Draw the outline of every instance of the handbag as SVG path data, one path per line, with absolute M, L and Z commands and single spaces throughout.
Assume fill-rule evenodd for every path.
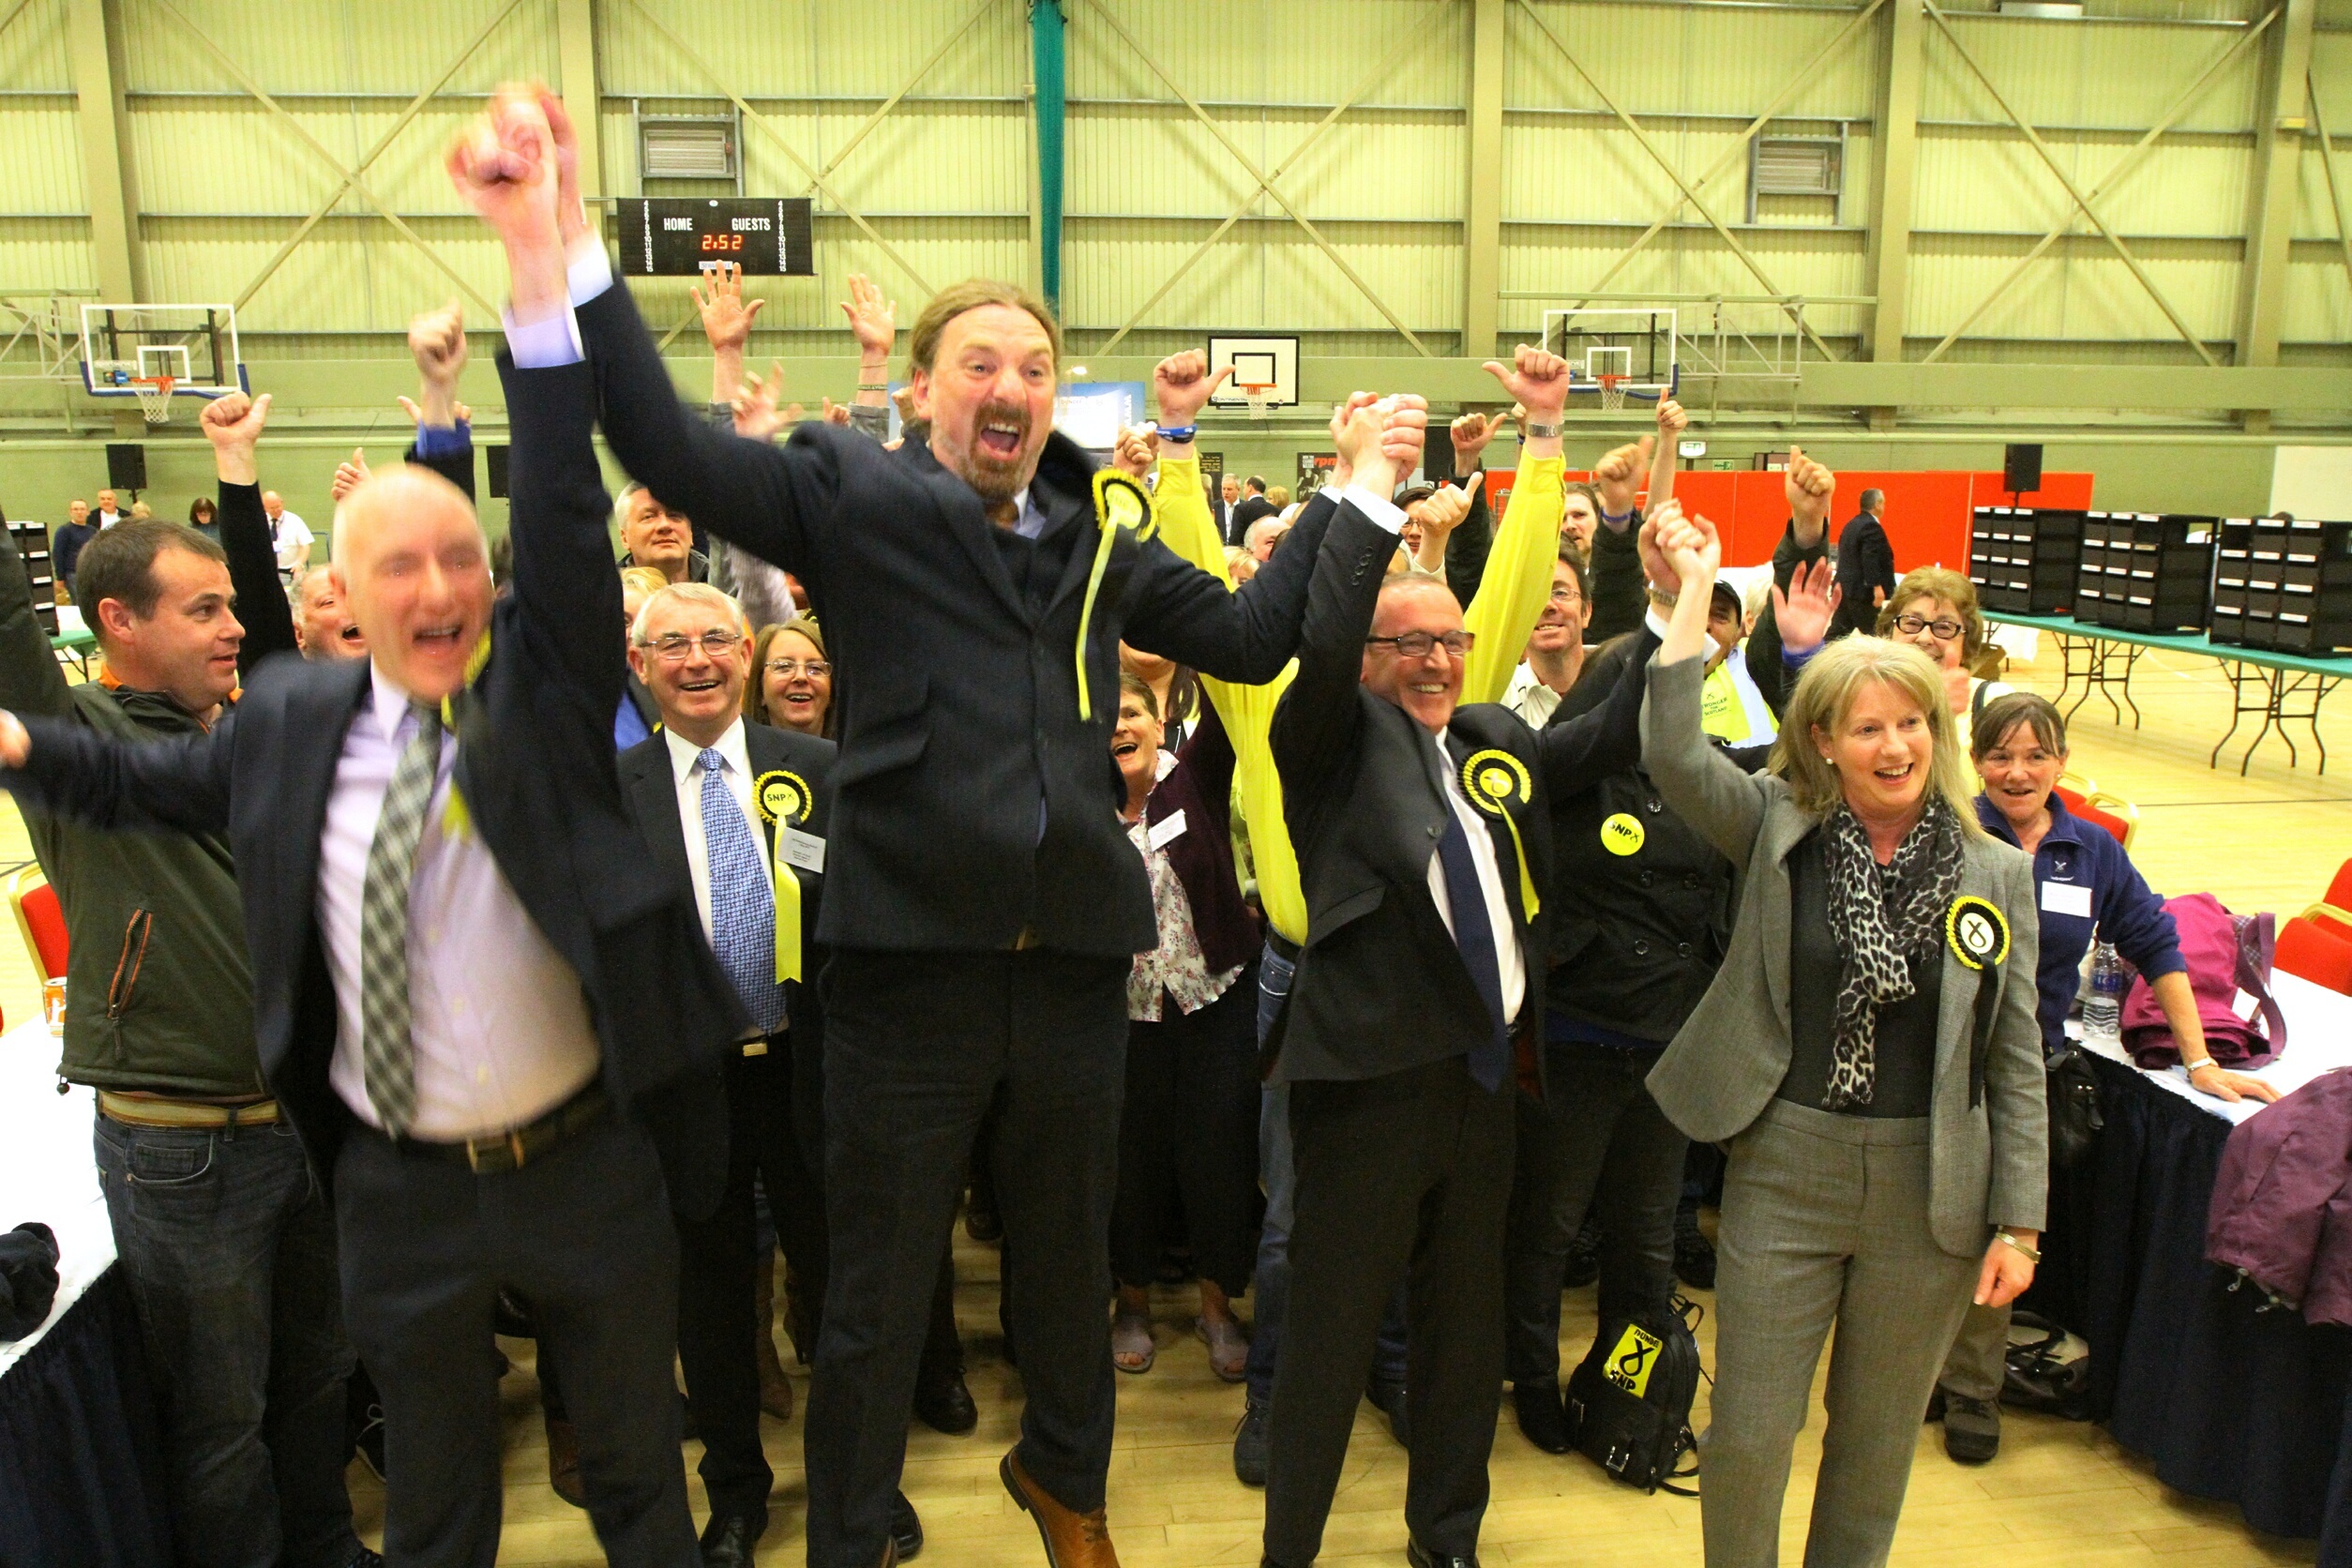
M 2210 894 L 2199 893 L 2167 898 L 2164 907 L 2172 916 L 2209 1054 L 2223 1067 L 2248 1071 L 2267 1065 L 2284 1050 L 2287 1041 L 2286 1022 L 2269 988 L 2276 926 L 2272 914 L 2234 915 Z M 2142 1070 L 2159 1070 L 2178 1064 L 2180 1056 L 2167 1022 L 2145 976 L 2134 978 L 2121 1007 L 2120 1031 L 2123 1045 Z
M 2085 1163 L 2095 1150 L 2103 1126 L 2097 1078 L 2090 1061 L 2082 1049 L 2070 1041 L 2045 1060 L 2048 1136 L 2052 1169 L 2072 1169 Z

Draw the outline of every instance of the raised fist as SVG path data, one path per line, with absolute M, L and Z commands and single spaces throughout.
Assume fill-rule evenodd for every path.
M 1835 475 L 1827 466 L 1807 456 L 1799 448 L 1792 446 L 1785 477 L 1785 493 L 1792 517 L 1802 522 L 1824 522 L 1834 497 Z
M 200 426 L 216 451 L 230 448 L 250 451 L 260 437 L 268 417 L 272 395 L 265 393 L 256 400 L 242 391 L 233 391 L 204 405 L 199 417 Z
M 1634 510 L 1636 491 L 1649 472 L 1657 437 L 1646 435 L 1605 454 L 1593 466 L 1593 482 L 1601 496 L 1605 525 L 1611 517 L 1621 519 Z
M 1231 364 L 1221 367 L 1213 376 L 1208 372 L 1206 355 L 1199 350 L 1187 350 L 1163 359 L 1153 371 L 1153 390 L 1162 427 L 1180 430 L 1196 424 L 1199 414 L 1214 391 L 1232 375 Z
M 1521 344 L 1515 350 L 1514 365 L 1508 369 L 1491 360 L 1483 367 L 1498 379 L 1517 403 L 1514 417 L 1530 417 L 1539 422 L 1556 422 L 1563 413 L 1568 396 L 1569 377 L 1567 362 L 1559 355 L 1531 345 Z
M 1150 474 L 1156 463 L 1159 440 L 1157 432 L 1145 427 L 1124 427 L 1119 433 L 1114 452 L 1114 467 L 1140 482 Z
M 408 328 L 408 346 L 427 384 L 453 388 L 466 362 L 469 352 L 462 324 L 462 309 L 460 301 L 453 297 L 445 306 L 415 316 Z
M 339 505 L 354 490 L 370 479 L 371 473 L 364 455 L 364 449 L 355 447 L 350 458 L 339 465 L 330 485 L 330 497 Z
M 1680 403 L 1670 397 L 1662 397 L 1657 402 L 1655 414 L 1660 440 L 1669 440 L 1679 436 L 1688 427 L 1689 418 Z
M 1503 416 L 1470 412 L 1455 419 L 1449 429 L 1450 439 L 1457 459 L 1457 472 L 1476 467 L 1478 458 L 1500 431 L 1503 423 Z

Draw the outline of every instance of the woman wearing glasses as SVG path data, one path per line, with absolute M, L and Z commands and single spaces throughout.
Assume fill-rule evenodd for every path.
M 1972 584 L 1963 575 L 1942 567 L 1915 568 L 1902 579 L 1879 613 L 1877 635 L 1918 646 L 1941 671 L 1948 703 L 1954 719 L 1957 746 L 1965 752 L 1970 745 L 1973 720 L 1986 702 L 2013 689 L 1975 673 L 1988 647 L 1986 630 Z
M 744 716 L 752 721 L 824 738 L 832 738 L 833 678 L 821 627 L 811 618 L 796 617 L 790 621 L 762 627 L 754 644 L 753 679 L 745 686 Z

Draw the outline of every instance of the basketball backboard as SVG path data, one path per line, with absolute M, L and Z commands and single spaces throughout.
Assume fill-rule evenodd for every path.
M 234 307 L 225 304 L 184 306 L 134 304 L 96 304 L 83 306 L 81 345 L 83 381 L 85 390 L 94 397 L 132 398 L 158 378 L 170 377 L 172 396 L 214 399 L 234 390 L 249 390 L 238 343 Z
M 1300 400 L 1298 382 L 1299 338 L 1292 336 L 1212 336 L 1207 342 L 1208 369 L 1213 377 L 1219 369 L 1230 365 L 1235 373 L 1211 395 L 1211 406 L 1228 410 L 1250 407 L 1252 400 L 1244 387 L 1263 388 L 1260 403 L 1267 408 L 1296 406 Z
M 1544 348 L 1568 360 L 1571 395 L 1599 395 L 1605 376 L 1617 383 L 1621 394 L 1653 402 L 1676 395 L 1680 381 L 1678 312 L 1671 307 L 1600 308 L 1548 309 L 1544 314 Z

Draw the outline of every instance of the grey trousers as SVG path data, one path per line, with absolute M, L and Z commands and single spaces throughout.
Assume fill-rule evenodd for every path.
M 2004 1383 L 2012 1306 L 1989 1307 L 1970 1304 L 1937 1382 L 1949 1394 L 1975 1399 L 1998 1401 Z
M 1901 1510 L 1923 1410 L 1974 1288 L 1982 1258 L 1954 1258 L 1938 1249 L 1929 1231 L 1929 1122 L 1844 1116 L 1776 1100 L 1730 1144 L 1718 1242 L 1716 1372 L 1711 1427 L 1700 1444 L 1703 1535 L 1707 1568 L 1770 1568 L 1777 1562 L 1780 1521 L 1795 1441 L 1805 1422 L 1812 1378 L 1832 1324 L 1837 1328 L 1825 1396 L 1827 1423 L 1805 1553 L 1806 1568 L 1862 1568 L 1885 1562 Z

